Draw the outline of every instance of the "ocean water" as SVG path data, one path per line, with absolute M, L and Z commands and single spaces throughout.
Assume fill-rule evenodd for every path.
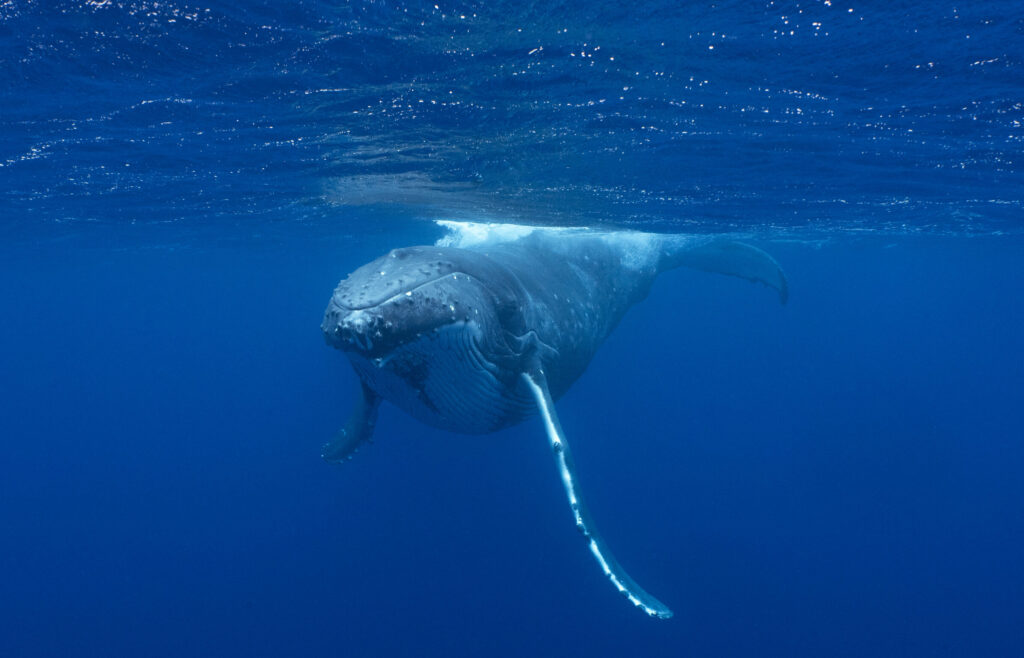
M 0 656 L 1021 656 L 1024 630 L 1024 229 L 1024 9 L 1011 2 L 713 2 L 239 2 L 7 0 L 0 8 Z M 662 274 L 648 298 L 629 313 L 558 407 L 596 522 L 630 575 L 676 611 L 669 621 L 649 619 L 614 592 L 576 532 L 539 419 L 491 435 L 464 436 L 428 428 L 389 406 L 382 409 L 373 444 L 341 467 L 322 463 L 319 448 L 343 424 L 359 383 L 342 355 L 324 345 L 318 323 L 335 284 L 349 272 L 394 247 L 435 242 L 446 234 L 439 220 L 729 235 L 768 250 L 788 273 L 790 302 L 745 281 L 682 269 Z

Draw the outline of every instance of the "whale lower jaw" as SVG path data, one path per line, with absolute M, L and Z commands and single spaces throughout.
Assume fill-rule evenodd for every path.
M 488 433 L 516 423 L 536 411 L 529 392 L 519 385 L 518 377 L 510 378 L 514 387 L 507 386 L 496 376 L 497 368 L 485 358 L 478 347 L 481 331 L 475 323 L 460 322 L 446 326 L 395 349 L 384 358 L 370 359 L 356 352 L 346 352 L 355 369 L 366 385 L 378 394 L 422 422 L 435 427 L 455 432 L 473 434 Z

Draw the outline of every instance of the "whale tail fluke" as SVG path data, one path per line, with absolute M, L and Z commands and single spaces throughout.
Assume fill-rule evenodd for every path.
M 761 249 L 744 243 L 725 240 L 714 240 L 698 244 L 690 242 L 681 244 L 668 243 L 662 253 L 661 270 L 683 267 L 733 276 L 760 283 L 777 290 L 781 304 L 785 304 L 788 299 L 788 284 L 784 273 L 775 259 Z

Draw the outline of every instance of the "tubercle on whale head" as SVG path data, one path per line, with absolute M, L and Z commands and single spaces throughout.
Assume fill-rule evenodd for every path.
M 339 283 L 332 297 L 332 302 L 343 308 L 358 310 L 373 308 L 401 294 L 431 281 L 458 272 L 459 266 L 449 255 L 429 247 L 407 247 L 394 250 L 358 268 Z

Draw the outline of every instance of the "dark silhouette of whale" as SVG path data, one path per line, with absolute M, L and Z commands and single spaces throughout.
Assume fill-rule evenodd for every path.
M 640 587 L 619 565 L 596 530 L 580 492 L 569 448 L 553 403 L 581 375 L 600 345 L 632 305 L 644 299 L 658 273 L 681 266 L 737 276 L 774 287 L 785 304 L 788 284 L 776 261 L 760 249 L 741 243 L 706 237 L 568 229 L 539 229 L 502 225 L 492 231 L 506 238 L 486 240 L 465 247 L 421 246 L 396 249 L 353 272 L 335 288 L 321 326 L 327 342 L 346 353 L 361 381 L 361 391 L 347 424 L 324 449 L 323 457 L 330 462 L 346 460 L 372 433 L 380 401 L 386 399 L 426 424 L 458 432 L 486 433 L 510 426 L 539 410 L 578 526 L 605 574 L 628 599 L 653 617 L 670 618 L 671 610 Z

